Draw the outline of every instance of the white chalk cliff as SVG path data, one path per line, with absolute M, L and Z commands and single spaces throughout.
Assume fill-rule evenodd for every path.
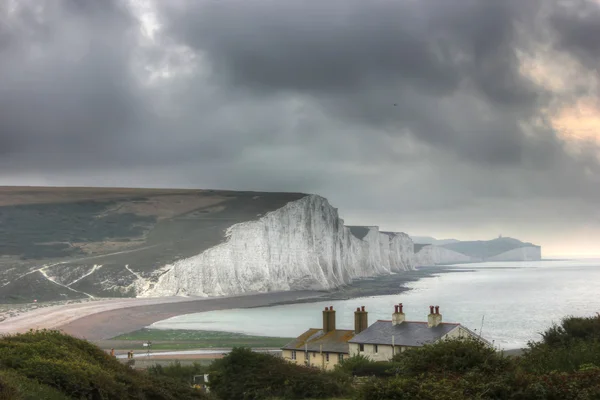
M 442 264 L 448 264 L 474 261 L 473 257 L 442 247 L 435 245 L 426 245 L 415 254 L 414 263 L 417 266 L 432 266 Z
M 376 227 L 365 227 L 368 231 L 362 239 L 355 236 L 339 217 L 336 208 L 332 207 L 324 197 L 309 195 L 266 214 L 259 219 L 234 225 L 227 230 L 226 241 L 195 256 L 180 260 L 163 268 L 166 272 L 154 283 L 149 282 L 138 285 L 138 296 L 144 297 L 182 295 L 207 296 L 229 295 L 243 293 L 306 289 L 329 289 L 350 283 L 355 279 L 412 270 L 414 257 L 412 240 L 405 233 L 383 233 Z

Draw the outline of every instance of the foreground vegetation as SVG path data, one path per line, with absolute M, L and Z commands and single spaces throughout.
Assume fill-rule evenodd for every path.
M 44 330 L 0 338 L 0 399 L 19 400 L 108 399 L 146 400 L 207 399 L 205 394 L 173 378 L 162 375 L 151 376 L 131 369 L 89 342 L 73 338 L 56 331 Z
M 174 366 L 161 369 L 158 373 L 172 376 L 179 374 L 190 376 L 199 372 L 210 374 L 210 389 L 220 399 L 333 399 L 374 400 L 452 400 L 475 399 L 486 400 L 600 400 L 600 315 L 592 318 L 566 318 L 561 325 L 553 326 L 544 333 L 541 342 L 532 342 L 521 357 L 507 357 L 476 340 L 450 340 L 400 353 L 391 362 L 373 362 L 364 357 L 351 357 L 331 372 L 290 364 L 280 358 L 239 348 L 206 368 L 197 366 L 195 370 Z
M 44 331 L 7 337 L 0 340 L 0 399 L 157 399 L 271 400 L 296 399 L 377 400 L 459 400 L 468 399 L 491 400 L 600 400 L 600 315 L 588 318 L 567 318 L 544 333 L 540 342 L 531 343 L 521 357 L 507 357 L 475 340 L 450 340 L 403 352 L 389 362 L 375 363 L 363 357 L 351 357 L 333 371 L 328 372 L 292 364 L 272 355 L 253 352 L 247 348 L 235 348 L 230 354 L 208 366 L 174 364 L 167 367 L 154 367 L 145 372 L 133 371 L 90 344 L 56 332 Z M 194 376 L 209 374 L 209 395 L 193 388 Z
M 140 330 L 115 337 L 113 340 L 140 341 L 145 341 L 160 342 L 153 344 L 152 349 L 180 349 L 205 348 L 216 348 L 249 347 L 253 348 L 268 347 L 279 348 L 290 342 L 291 338 L 252 336 L 239 333 L 212 331 L 186 330 L 173 330 L 151 329 L 144 328 Z M 127 348 L 131 345 L 119 345 L 117 342 L 113 348 Z

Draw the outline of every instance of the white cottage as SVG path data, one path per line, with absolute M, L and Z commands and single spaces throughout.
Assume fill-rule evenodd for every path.
M 480 340 L 489 345 L 490 343 L 459 323 L 448 323 L 442 322 L 442 316 L 439 312 L 439 306 L 431 306 L 427 321 L 406 321 L 403 311 L 403 304 L 395 305 L 395 310 L 392 316 L 392 320 L 378 320 L 366 329 L 362 330 L 348 341 L 350 356 L 363 355 L 375 361 L 388 361 L 396 354 L 410 348 L 434 343 L 447 338 L 465 338 L 470 337 Z

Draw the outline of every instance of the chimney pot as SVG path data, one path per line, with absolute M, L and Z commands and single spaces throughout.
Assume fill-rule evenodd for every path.
M 405 321 L 405 316 L 402 309 L 402 303 L 395 305 L 395 312 L 392 317 L 392 325 L 395 326 L 401 324 Z
M 432 310 L 432 312 L 428 317 L 428 325 L 431 329 L 431 327 L 435 327 L 441 324 L 442 322 L 442 316 L 439 312 L 439 306 L 435 306 L 435 307 L 431 306 Z M 435 308 L 435 312 L 433 312 L 433 308 Z
M 333 310 L 333 306 L 330 306 L 330 310 Z
M 394 306 L 395 310 L 395 313 L 398 313 L 399 311 L 399 306 L 397 305 Z
M 361 332 L 366 329 L 367 329 L 368 325 L 368 314 L 365 310 L 364 306 L 360 307 L 357 307 L 357 309 L 355 313 L 355 334 L 357 334 Z
M 434 306 L 430 306 L 430 314 L 434 314 Z
M 328 307 L 324 307 L 326 308 L 323 310 L 328 311 Z

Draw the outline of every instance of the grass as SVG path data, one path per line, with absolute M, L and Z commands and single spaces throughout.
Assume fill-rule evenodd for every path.
M 170 350 L 182 350 L 187 349 L 210 348 L 251 347 L 253 348 L 266 347 L 273 347 L 278 348 L 283 346 L 292 340 L 292 338 L 253 336 L 237 333 L 213 331 L 189 330 L 169 330 L 149 329 L 145 328 L 140 330 L 117 336 L 111 340 L 140 341 L 144 341 L 159 342 L 152 344 L 152 349 L 157 350 L 169 349 Z
M 159 400 L 208 399 L 206 395 L 177 380 L 165 376 L 157 377 L 133 370 L 89 342 L 71 337 L 56 331 L 42 330 L 0 337 L 0 399 L 29 400 L 104 399 L 125 400 L 148 399 Z

